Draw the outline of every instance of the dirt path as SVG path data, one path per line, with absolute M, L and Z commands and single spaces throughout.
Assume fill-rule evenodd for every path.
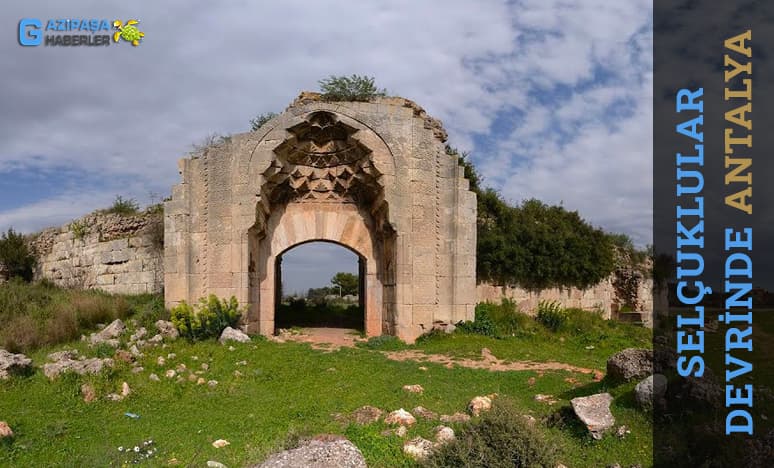
M 600 371 L 559 362 L 509 361 L 502 360 L 493 355 L 488 348 L 482 348 L 481 353 L 482 359 L 458 358 L 443 354 L 428 354 L 418 350 L 413 350 L 382 352 L 388 359 L 399 361 L 409 361 L 435 363 L 444 365 L 448 368 L 455 366 L 477 369 L 486 369 L 492 371 L 549 371 L 562 370 L 586 374 L 595 374 L 595 378 L 604 374 Z M 330 352 L 345 347 L 354 347 L 358 341 L 364 341 L 355 330 L 336 328 L 303 328 L 300 334 L 284 333 L 273 339 L 277 341 L 292 341 L 309 343 L 313 349 Z
M 384 353 L 389 359 L 400 361 L 412 360 L 418 362 L 428 362 L 442 364 L 449 368 L 457 365 L 463 367 L 478 369 L 487 369 L 491 371 L 522 371 L 527 370 L 540 371 L 563 370 L 587 374 L 591 374 L 600 371 L 557 362 L 550 362 L 516 361 L 510 362 L 498 359 L 486 348 L 481 348 L 482 360 L 456 358 L 442 354 L 428 354 L 415 350 L 397 351 Z

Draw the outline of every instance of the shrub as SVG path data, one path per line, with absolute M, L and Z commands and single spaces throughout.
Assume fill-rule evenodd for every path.
M 456 323 L 457 331 L 461 333 L 476 334 L 493 337 L 497 337 L 497 332 L 495 324 L 491 319 L 485 305 L 477 305 L 475 312 L 475 317 L 474 321 L 467 321 Z
M 98 291 L 69 290 L 60 288 L 47 281 L 31 284 L 16 279 L 0 287 L 0 347 L 18 352 L 27 352 L 45 345 L 53 345 L 73 340 L 99 324 L 106 324 L 118 318 L 124 319 L 130 315 L 134 310 L 130 301 L 140 303 L 160 296 L 134 297 L 115 296 Z
M 368 101 L 374 98 L 386 95 L 386 89 L 379 89 L 375 86 L 373 77 L 363 76 L 354 74 L 349 77 L 343 76 L 333 76 L 319 81 L 320 89 L 323 94 L 323 99 L 330 101 Z
M 510 402 L 502 399 L 497 401 L 489 412 L 484 413 L 478 421 L 466 423 L 458 433 L 456 439 L 444 445 L 432 454 L 424 464 L 429 467 L 488 467 L 492 468 L 505 467 L 548 467 L 552 468 L 556 466 L 556 446 L 535 428 L 531 427 L 515 406 Z
M 82 221 L 74 221 L 69 226 L 70 230 L 73 234 L 76 239 L 81 240 L 89 233 L 89 225 Z
M 119 195 L 110 207 L 103 211 L 105 213 L 109 213 L 123 215 L 132 215 L 137 214 L 139 210 L 139 206 L 137 202 L 133 199 L 129 198 L 125 199 Z
M 216 295 L 211 295 L 207 298 L 201 298 L 196 308 L 183 301 L 171 310 L 171 320 L 182 336 L 186 337 L 190 340 L 201 340 L 219 336 L 226 327 L 236 327 L 242 315 L 237 299 L 233 296 L 228 300 L 220 300 Z
M 16 232 L 10 227 L 7 232 L 2 234 L 0 238 L 0 263 L 6 268 L 9 278 L 17 277 L 27 281 L 31 281 L 33 277 L 33 270 L 36 260 L 34 256 L 30 251 L 22 234 Z
M 589 225 L 575 212 L 570 212 L 559 206 L 549 206 L 537 200 L 528 200 L 515 207 L 509 206 L 495 190 L 478 190 L 477 274 L 480 279 L 499 284 L 518 284 L 526 288 L 535 290 L 551 287 L 573 287 L 584 288 L 596 284 L 610 274 L 614 269 L 613 247 L 609 238 L 604 232 Z
M 538 312 L 536 317 L 537 321 L 552 331 L 556 332 L 564 325 L 568 317 L 567 311 L 556 301 L 540 301 L 538 308 Z
M 407 348 L 407 344 L 400 340 L 398 337 L 389 335 L 380 335 L 382 336 L 371 337 L 365 342 L 361 342 L 357 344 L 360 347 L 375 350 L 401 350 Z
M 273 112 L 266 113 L 260 114 L 250 121 L 251 127 L 253 131 L 257 130 L 270 120 L 277 116 L 277 114 Z

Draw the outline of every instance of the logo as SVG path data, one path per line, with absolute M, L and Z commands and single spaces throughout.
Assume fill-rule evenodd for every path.
M 140 22 L 137 20 L 131 19 L 126 21 L 125 25 L 119 20 L 113 21 L 113 28 L 117 30 L 114 34 L 113 37 L 114 42 L 118 42 L 120 38 L 131 43 L 134 47 L 138 46 L 140 42 L 145 35 L 144 32 L 139 31 L 135 25 Z
M 42 24 L 40 20 L 36 19 L 22 19 L 19 23 L 18 38 L 19 44 L 23 46 L 38 46 L 42 41 Z
M 130 19 L 126 21 L 88 18 L 76 19 L 49 19 L 45 22 L 35 18 L 24 18 L 19 21 L 18 34 L 18 41 L 21 46 L 108 46 L 118 42 L 122 39 L 136 47 L 142 42 L 145 33 L 138 29 L 139 19 Z

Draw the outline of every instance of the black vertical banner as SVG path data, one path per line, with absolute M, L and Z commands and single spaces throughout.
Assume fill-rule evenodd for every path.
M 654 467 L 774 467 L 774 211 L 774 1 L 656 0 L 654 4 L 654 221 L 654 334 L 655 370 L 667 387 L 654 409 Z

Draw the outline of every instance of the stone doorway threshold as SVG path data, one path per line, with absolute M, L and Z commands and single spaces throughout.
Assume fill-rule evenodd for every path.
M 325 351 L 334 351 L 344 347 L 354 347 L 357 342 L 368 340 L 361 337 L 360 331 L 354 329 L 327 327 L 303 327 L 292 329 L 279 329 L 277 335 L 271 338 L 272 341 L 281 342 L 293 341 L 297 342 L 310 343 L 312 348 Z

